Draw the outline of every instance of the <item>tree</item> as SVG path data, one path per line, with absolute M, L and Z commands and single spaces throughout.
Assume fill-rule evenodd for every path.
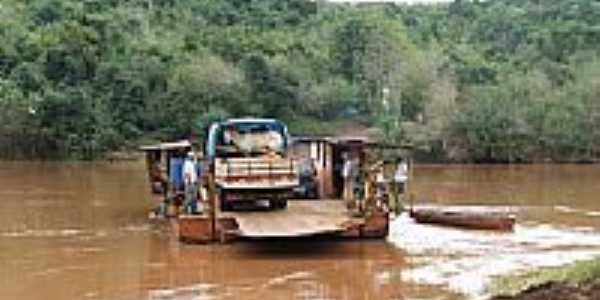
M 239 115 L 252 111 L 252 103 L 248 101 L 248 89 L 245 82 L 244 74 L 234 66 L 225 62 L 216 56 L 208 55 L 193 60 L 187 64 L 180 65 L 174 69 L 169 81 L 170 100 L 167 107 L 167 111 L 176 135 L 183 136 L 189 134 L 195 121 L 204 114 L 215 109 Z

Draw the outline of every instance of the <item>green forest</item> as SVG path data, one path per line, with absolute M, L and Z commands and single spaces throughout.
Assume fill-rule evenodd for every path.
M 372 4 L 354 5 L 300 0 L 5 0 L 0 1 L 0 157 L 7 159 L 95 159 L 111 151 L 135 147 L 142 142 L 202 137 L 202 128 L 212 121 L 229 117 L 274 117 L 287 122 L 292 133 L 316 135 L 360 128 L 372 128 L 383 141 L 413 145 L 424 155 L 444 161 L 479 162 L 595 161 L 600 155 L 600 0 L 510 0 L 464 1 L 426 5 Z

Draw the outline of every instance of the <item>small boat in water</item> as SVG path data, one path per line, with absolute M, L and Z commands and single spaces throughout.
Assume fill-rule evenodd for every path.
M 469 229 L 482 230 L 512 231 L 516 222 L 516 218 L 513 214 L 497 212 L 485 212 L 465 211 L 467 212 L 452 211 L 440 209 L 418 209 L 416 210 L 411 210 L 410 215 L 417 223 L 430 224 L 436 224 L 444 226 L 449 226 L 465 228 Z

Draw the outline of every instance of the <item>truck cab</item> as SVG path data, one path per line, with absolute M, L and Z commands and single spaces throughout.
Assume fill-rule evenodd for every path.
M 281 209 L 287 208 L 287 200 L 294 195 L 294 190 L 299 184 L 297 162 L 289 156 L 289 146 L 290 140 L 287 128 L 282 122 L 274 119 L 266 119 L 249 118 L 245 119 L 230 119 L 223 122 L 214 123 L 209 127 L 205 148 L 206 157 L 213 166 L 215 182 L 218 191 L 221 210 L 231 210 L 236 203 L 263 200 L 268 200 L 270 208 Z

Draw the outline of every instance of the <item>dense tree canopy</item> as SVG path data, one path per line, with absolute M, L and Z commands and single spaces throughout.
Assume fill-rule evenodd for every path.
M 415 5 L 352 5 L 302 0 L 215 0 L 193 1 L 155 0 L 3 0 L 0 7 L 0 157 L 90 158 L 146 140 L 174 139 L 202 133 L 199 128 L 218 118 L 234 116 L 276 117 L 289 123 L 292 131 L 318 135 L 357 125 L 379 128 L 383 139 L 413 143 L 425 152 L 453 160 L 470 161 L 590 160 L 600 156 L 600 0 L 522 0 L 456 1 L 447 4 Z

